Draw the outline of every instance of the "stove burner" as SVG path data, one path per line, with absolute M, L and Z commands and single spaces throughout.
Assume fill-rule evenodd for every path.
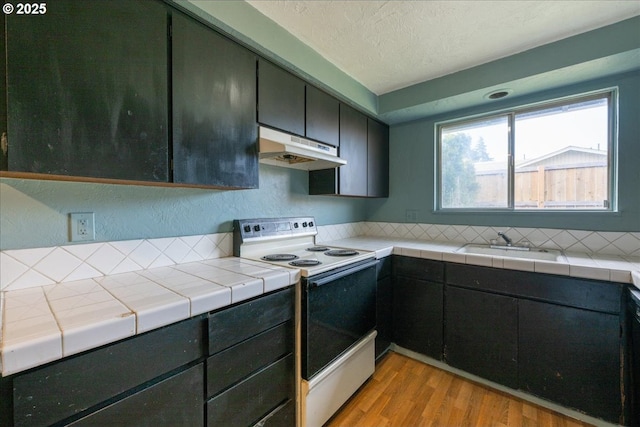
M 298 259 L 298 256 L 291 254 L 270 254 L 272 255 L 268 255 L 261 257 L 262 260 L 269 261 L 290 261 Z
M 325 252 L 325 255 L 329 256 L 340 257 L 344 257 L 356 255 L 358 254 L 358 252 L 354 250 L 346 249 L 340 249 L 336 250 L 332 250 Z
M 306 249 L 307 251 L 314 252 L 325 252 L 329 250 L 329 248 L 328 247 L 320 246 L 313 246 L 315 247 L 310 247 Z
M 298 260 L 290 262 L 289 264 L 293 266 L 303 267 L 307 267 L 316 266 L 322 263 L 318 260 L 312 259 L 300 259 L 302 260 Z

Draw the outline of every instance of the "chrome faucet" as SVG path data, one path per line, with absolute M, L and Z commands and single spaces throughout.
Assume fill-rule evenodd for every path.
M 512 239 L 507 236 L 504 232 L 498 232 L 498 236 L 505 240 L 507 246 L 512 246 L 513 241 L 512 240 Z

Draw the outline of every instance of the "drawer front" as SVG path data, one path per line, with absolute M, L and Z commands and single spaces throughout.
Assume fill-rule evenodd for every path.
M 447 284 L 473 288 L 486 291 L 506 294 L 518 297 L 534 299 L 578 308 L 611 313 L 619 313 L 622 306 L 622 284 L 535 273 L 456 264 L 447 264 Z
M 69 425 L 76 427 L 85 426 L 154 427 L 202 426 L 204 422 L 203 377 L 203 365 L 202 363 L 108 406 Z
M 293 318 L 294 312 L 294 287 L 286 289 L 239 304 L 210 314 L 208 327 L 209 339 L 209 354 L 214 354 L 228 348 L 257 334 Z
M 438 261 L 402 256 L 393 256 L 393 268 L 394 274 L 424 280 L 426 280 L 443 283 L 444 279 L 444 263 Z
M 207 424 L 212 427 L 225 426 L 235 426 L 239 427 L 253 425 L 265 417 L 281 404 L 294 397 L 295 390 L 294 383 L 295 379 L 294 362 L 294 355 L 289 355 L 260 371 L 228 390 L 210 400 L 207 404 Z
M 294 351 L 294 332 L 293 321 L 291 320 L 253 337 L 226 350 L 222 351 L 207 359 L 207 396 L 211 397 L 263 367 L 268 365 Z
M 203 355 L 203 335 L 204 317 L 198 317 L 153 331 L 73 357 L 18 375 L 14 379 L 14 421 L 16 426 L 47 426 L 73 415 L 197 359 Z
M 296 425 L 295 400 L 289 400 L 284 404 L 275 409 L 272 413 L 259 422 L 256 426 L 265 427 L 293 427 Z

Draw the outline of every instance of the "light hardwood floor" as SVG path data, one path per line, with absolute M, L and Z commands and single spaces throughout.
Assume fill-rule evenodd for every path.
M 454 427 L 548 426 L 583 427 L 591 425 L 484 386 L 394 352 L 389 352 L 377 366 L 374 375 L 342 409 L 327 423 L 325 427 L 417 427 L 421 426 Z

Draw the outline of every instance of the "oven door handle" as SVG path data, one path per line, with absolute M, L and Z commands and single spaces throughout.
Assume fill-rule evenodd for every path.
M 343 277 L 353 274 L 371 267 L 377 265 L 377 258 L 363 264 L 359 264 L 351 268 L 346 269 L 334 274 L 329 275 L 315 280 L 309 281 L 308 286 L 310 288 L 321 286 L 332 282 Z

